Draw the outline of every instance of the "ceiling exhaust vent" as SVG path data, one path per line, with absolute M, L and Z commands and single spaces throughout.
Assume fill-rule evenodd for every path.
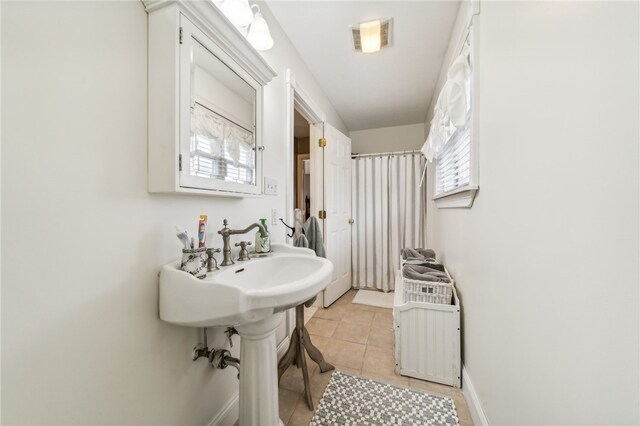
M 360 23 L 351 27 L 352 33 L 354 50 L 365 53 L 371 53 L 379 51 L 382 48 L 391 44 L 391 38 L 392 18 L 382 19 Z

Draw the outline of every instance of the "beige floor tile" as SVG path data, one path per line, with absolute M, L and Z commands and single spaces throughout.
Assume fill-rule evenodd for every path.
M 279 390 L 279 415 L 284 424 L 287 424 L 295 408 L 300 397 L 300 393 L 285 389 L 281 388 Z
M 302 376 L 302 370 L 293 365 L 291 365 L 285 372 L 282 376 L 279 383 L 279 387 L 288 390 L 300 393 L 304 392 L 304 384 Z
M 383 347 L 388 348 L 393 348 L 394 342 L 394 334 L 392 329 L 380 327 L 372 326 L 370 332 L 367 342 L 367 345 Z
M 393 314 L 391 309 L 379 309 L 375 314 L 373 321 L 373 326 L 383 328 L 393 328 Z
M 345 311 L 346 305 L 335 305 L 335 304 L 327 308 L 318 308 L 313 317 L 317 318 L 340 321 L 343 316 Z
M 341 367 L 356 369 L 361 369 L 365 352 L 365 345 L 337 340 L 331 340 L 327 345 L 326 351 L 324 353 L 326 361 L 332 364 L 338 369 Z
M 341 321 L 335 331 L 333 335 L 333 339 L 335 339 L 362 344 L 366 344 L 367 342 L 370 331 L 370 327 L 371 326 L 357 323 L 353 323 L 346 321 Z
M 348 367 L 341 366 L 341 367 L 335 369 L 338 371 L 339 371 L 353 375 L 361 375 L 361 369 L 348 368 Z
M 325 389 L 331 378 L 335 370 L 333 370 L 323 373 L 318 372 L 310 379 L 310 384 L 312 396 L 317 397 L 322 397 L 324 393 Z
M 462 396 L 461 390 L 453 387 L 437 383 L 410 378 L 410 387 L 426 391 L 430 393 L 452 397 Z
M 338 321 L 335 321 L 317 318 L 313 317 L 306 325 L 306 328 L 310 335 L 316 335 L 324 337 L 331 337 L 333 334 L 338 324 Z
M 300 397 L 288 423 L 286 424 L 289 426 L 308 426 L 312 419 L 318 406 L 321 397 L 311 397 L 314 405 L 314 410 L 310 410 L 308 406 L 305 398 Z
M 352 289 L 348 291 L 342 296 L 331 305 L 344 305 L 351 304 L 351 302 L 355 296 L 357 290 Z
M 330 338 L 316 335 L 310 336 L 311 342 L 316 348 L 322 352 L 326 347 L 326 346 L 330 340 Z
M 342 321 L 345 322 L 355 324 L 360 324 L 368 326 L 371 326 L 374 316 L 374 312 L 366 311 L 361 310 L 347 309 L 343 316 Z
M 387 348 L 367 345 L 362 368 L 363 375 L 374 374 L 392 377 L 395 376 L 395 360 L 392 348 Z
M 373 306 L 355 303 L 351 303 L 349 306 L 350 309 L 355 310 L 361 310 L 373 312 L 375 313 L 378 308 Z

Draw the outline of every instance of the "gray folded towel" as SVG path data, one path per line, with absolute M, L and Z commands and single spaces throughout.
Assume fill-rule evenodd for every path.
M 308 241 L 309 248 L 315 251 L 317 256 L 325 258 L 326 256 L 323 241 L 322 229 L 316 217 L 312 216 L 304 223 L 303 227 L 304 233 Z
M 415 265 L 425 266 L 445 273 L 445 269 L 443 265 L 437 262 L 427 260 L 420 263 L 412 263 Z
M 304 234 L 301 234 L 296 237 L 294 242 L 294 246 L 297 247 L 309 248 L 309 243 L 307 239 Z
M 430 249 L 417 248 L 416 250 L 424 257 L 428 259 L 436 259 L 436 255 L 434 250 Z
M 436 269 L 431 268 L 427 266 L 419 265 L 405 264 L 402 269 L 402 273 L 404 278 L 415 280 L 435 282 L 447 283 L 451 282 L 446 273 L 440 271 Z
M 402 258 L 406 260 L 426 259 L 430 259 L 435 260 L 436 256 L 434 251 L 430 249 L 414 248 L 403 248 L 401 251 Z

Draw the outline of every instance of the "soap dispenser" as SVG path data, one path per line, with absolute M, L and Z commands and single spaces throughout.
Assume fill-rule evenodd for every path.
M 256 253 L 266 253 L 270 252 L 270 234 L 268 231 L 267 226 L 266 219 L 262 218 L 260 222 L 264 228 L 268 235 L 265 237 L 262 236 L 259 229 L 256 234 L 255 245 L 255 249 Z

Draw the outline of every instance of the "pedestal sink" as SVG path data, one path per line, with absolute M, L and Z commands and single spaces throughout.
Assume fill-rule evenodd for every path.
M 234 326 L 241 336 L 239 426 L 259 425 L 270 426 L 281 424 L 278 415 L 277 361 L 275 331 L 283 318 L 283 311 L 306 301 L 315 296 L 329 284 L 333 270 L 332 262 L 315 256 L 314 251 L 274 243 L 272 254 L 236 264 L 208 274 L 205 279 L 198 279 L 179 269 L 180 261 L 163 266 L 160 276 L 160 318 L 174 324 L 195 327 Z

